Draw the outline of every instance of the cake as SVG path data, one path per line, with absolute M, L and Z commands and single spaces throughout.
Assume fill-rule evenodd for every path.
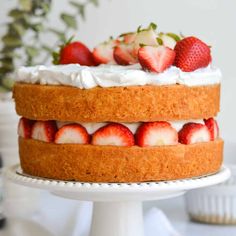
M 23 67 L 19 68 L 16 74 L 16 81 L 13 91 L 17 114 L 21 116 L 18 127 L 20 164 L 24 173 L 34 176 L 60 180 L 70 180 L 86 182 L 135 182 L 173 180 L 187 178 L 191 178 L 214 173 L 220 169 L 223 157 L 223 141 L 219 136 L 219 129 L 216 118 L 220 108 L 220 88 L 221 74 L 220 70 L 212 65 L 211 50 L 209 46 L 201 40 L 194 36 L 184 37 L 171 33 L 157 33 L 156 27 L 153 23 L 147 28 L 143 29 L 139 27 L 137 31 L 121 35 L 115 39 L 111 38 L 107 41 L 98 45 L 91 51 L 82 43 L 78 41 L 68 43 L 60 48 L 59 54 L 54 54 L 54 65 L 46 66 Z

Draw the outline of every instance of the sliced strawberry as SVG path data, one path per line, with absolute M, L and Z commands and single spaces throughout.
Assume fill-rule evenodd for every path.
M 176 130 L 169 124 L 171 123 L 166 122 L 162 121 L 164 122 L 151 122 L 143 123 L 138 129 L 135 136 L 136 140 L 136 144 L 142 147 L 149 146 L 171 145 L 176 145 L 178 142 L 178 134 Z
M 90 137 L 87 131 L 84 127 L 79 124 L 68 124 L 66 125 L 65 125 L 58 130 L 55 136 L 55 143 L 71 143 L 84 144 L 88 144 L 90 140 Z
M 158 36 L 157 41 L 158 39 L 159 44 L 163 45 L 172 49 L 174 49 L 177 42 L 181 40 L 181 36 L 178 35 L 173 33 L 164 33 L 162 32 L 158 34 Z
M 74 64 L 78 63 L 78 64 L 87 66 L 91 66 L 95 65 L 92 53 L 84 44 L 78 41 L 76 42 L 74 42 L 67 44 L 63 47 L 62 48 L 60 52 L 59 64 Z
M 98 46 L 94 48 L 93 53 L 93 57 L 96 63 L 99 64 L 106 64 L 108 63 L 115 64 L 115 61 L 113 57 L 113 53 L 114 47 L 118 45 L 120 41 L 111 39 L 109 41 L 99 44 Z
M 171 37 L 166 34 L 162 34 L 159 36 L 163 43 L 163 45 L 169 48 L 174 49 L 176 44 L 176 43 L 175 39 Z
M 136 32 L 130 32 L 132 33 L 127 33 L 122 35 L 123 37 L 123 39 L 124 43 L 125 43 L 129 44 L 134 42 L 136 38 L 137 34 Z
M 120 44 L 114 48 L 113 56 L 118 65 L 128 65 L 137 63 L 137 59 L 132 55 L 133 49 L 133 45 L 131 44 Z
M 217 137 L 218 139 L 219 133 L 219 127 L 216 120 L 213 118 L 208 118 L 210 119 L 205 120 L 207 119 L 204 119 L 204 122 L 208 129 L 210 133 L 211 139 L 211 141 L 214 141 Z
M 154 46 L 143 46 L 145 47 L 141 47 L 138 52 L 138 59 L 143 69 L 148 70 L 154 72 L 162 72 L 173 64 L 175 58 L 175 54 L 174 50 L 171 49 L 164 46 L 152 47 Z
M 134 42 L 134 54 L 138 55 L 138 51 L 140 47 L 140 45 L 156 46 L 160 45 L 159 44 L 157 40 L 157 34 L 155 30 L 157 26 L 155 24 L 151 23 L 148 28 L 144 29 L 141 29 L 139 28 L 136 36 Z
M 175 49 L 176 55 L 174 64 L 182 70 L 188 72 L 193 71 L 202 67 L 206 67 L 211 61 L 211 54 L 210 47 L 199 39 L 195 37 L 187 37 L 177 42 Z
M 27 138 L 25 139 L 31 138 L 32 127 L 35 121 L 27 119 L 28 118 L 21 117 L 18 124 L 18 134 L 20 137 Z
M 54 140 L 55 135 L 57 131 L 57 126 L 55 121 L 39 121 L 35 122 L 32 128 L 32 133 L 31 138 L 33 139 L 42 141 L 47 142 L 53 142 Z
M 116 123 L 112 123 L 102 127 L 95 132 L 92 137 L 92 142 L 90 142 L 94 145 L 105 145 L 124 146 L 133 146 L 134 144 L 134 137 L 131 131 L 125 126 L 121 124 Z
M 179 142 L 183 144 L 192 144 L 202 142 L 209 142 L 211 138 L 210 132 L 206 126 L 206 125 L 201 124 L 197 123 L 186 123 L 179 132 Z

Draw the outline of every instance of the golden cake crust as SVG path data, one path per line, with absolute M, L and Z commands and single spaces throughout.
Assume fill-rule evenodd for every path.
M 207 118 L 216 116 L 219 110 L 220 92 L 220 85 L 197 86 L 191 87 L 182 85 L 154 86 L 140 86 L 122 87 L 102 88 L 98 87 L 90 89 L 82 89 L 66 86 L 38 85 L 34 84 L 16 83 L 14 87 L 13 94 L 16 104 L 16 110 L 18 114 L 27 118 L 35 120 L 52 120 L 67 121 L 90 122 L 103 122 L 107 121 L 116 122 L 132 122 L 147 121 L 170 120 L 182 120 Z
M 187 145 L 178 144 L 173 146 L 145 147 L 134 146 L 130 147 L 104 146 L 69 144 L 63 144 L 47 143 L 30 139 L 26 139 L 19 137 L 19 147 L 21 166 L 24 172 L 34 176 L 45 177 L 53 179 L 68 180 L 73 180 L 89 182 L 133 182 L 150 181 L 169 180 L 194 177 L 209 174 L 218 171 L 221 165 L 223 156 L 223 141 L 219 139 L 210 142 Z

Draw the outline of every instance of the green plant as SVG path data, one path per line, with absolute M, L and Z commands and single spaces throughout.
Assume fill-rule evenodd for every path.
M 68 2 L 73 9 L 71 14 L 63 11 L 60 15 L 60 19 L 64 24 L 64 28 L 59 30 L 59 29 L 48 26 L 48 18 L 52 9 L 53 4 L 52 0 L 18 0 L 18 6 L 10 10 L 8 14 L 11 20 L 5 24 L 7 28 L 5 35 L 2 36 L 2 43 L 3 45 L 0 51 L 0 92 L 8 91 L 11 90 L 13 83 L 13 73 L 17 65 L 25 65 L 29 66 L 37 64 L 43 64 L 50 58 L 49 54 L 51 54 L 53 50 L 52 46 L 43 41 L 43 35 L 50 33 L 55 35 L 55 39 L 54 46 L 61 42 L 65 42 L 70 30 L 76 30 L 78 27 L 78 20 L 85 20 L 85 12 L 87 5 L 92 4 L 98 7 L 98 0 L 85 0 L 82 4 L 79 0 L 69 1 Z

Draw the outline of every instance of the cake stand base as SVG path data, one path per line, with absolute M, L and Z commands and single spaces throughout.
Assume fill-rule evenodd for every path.
M 91 231 L 90 235 L 93 236 L 123 236 L 144 236 L 142 206 L 142 202 L 94 202 L 93 215 Z
M 87 183 L 68 181 L 61 181 L 46 179 L 25 175 L 21 170 L 18 164 L 4 170 L 4 173 L 6 177 L 16 183 L 27 186 L 37 188 L 44 189 L 49 191 L 56 195 L 66 198 L 89 201 L 94 201 L 94 207 L 90 236 L 144 236 L 143 218 L 142 209 L 142 201 L 155 200 L 172 197 L 182 194 L 188 190 L 218 184 L 227 180 L 230 176 L 230 170 L 224 167 L 217 173 L 207 176 L 197 178 L 172 181 L 137 183 Z

